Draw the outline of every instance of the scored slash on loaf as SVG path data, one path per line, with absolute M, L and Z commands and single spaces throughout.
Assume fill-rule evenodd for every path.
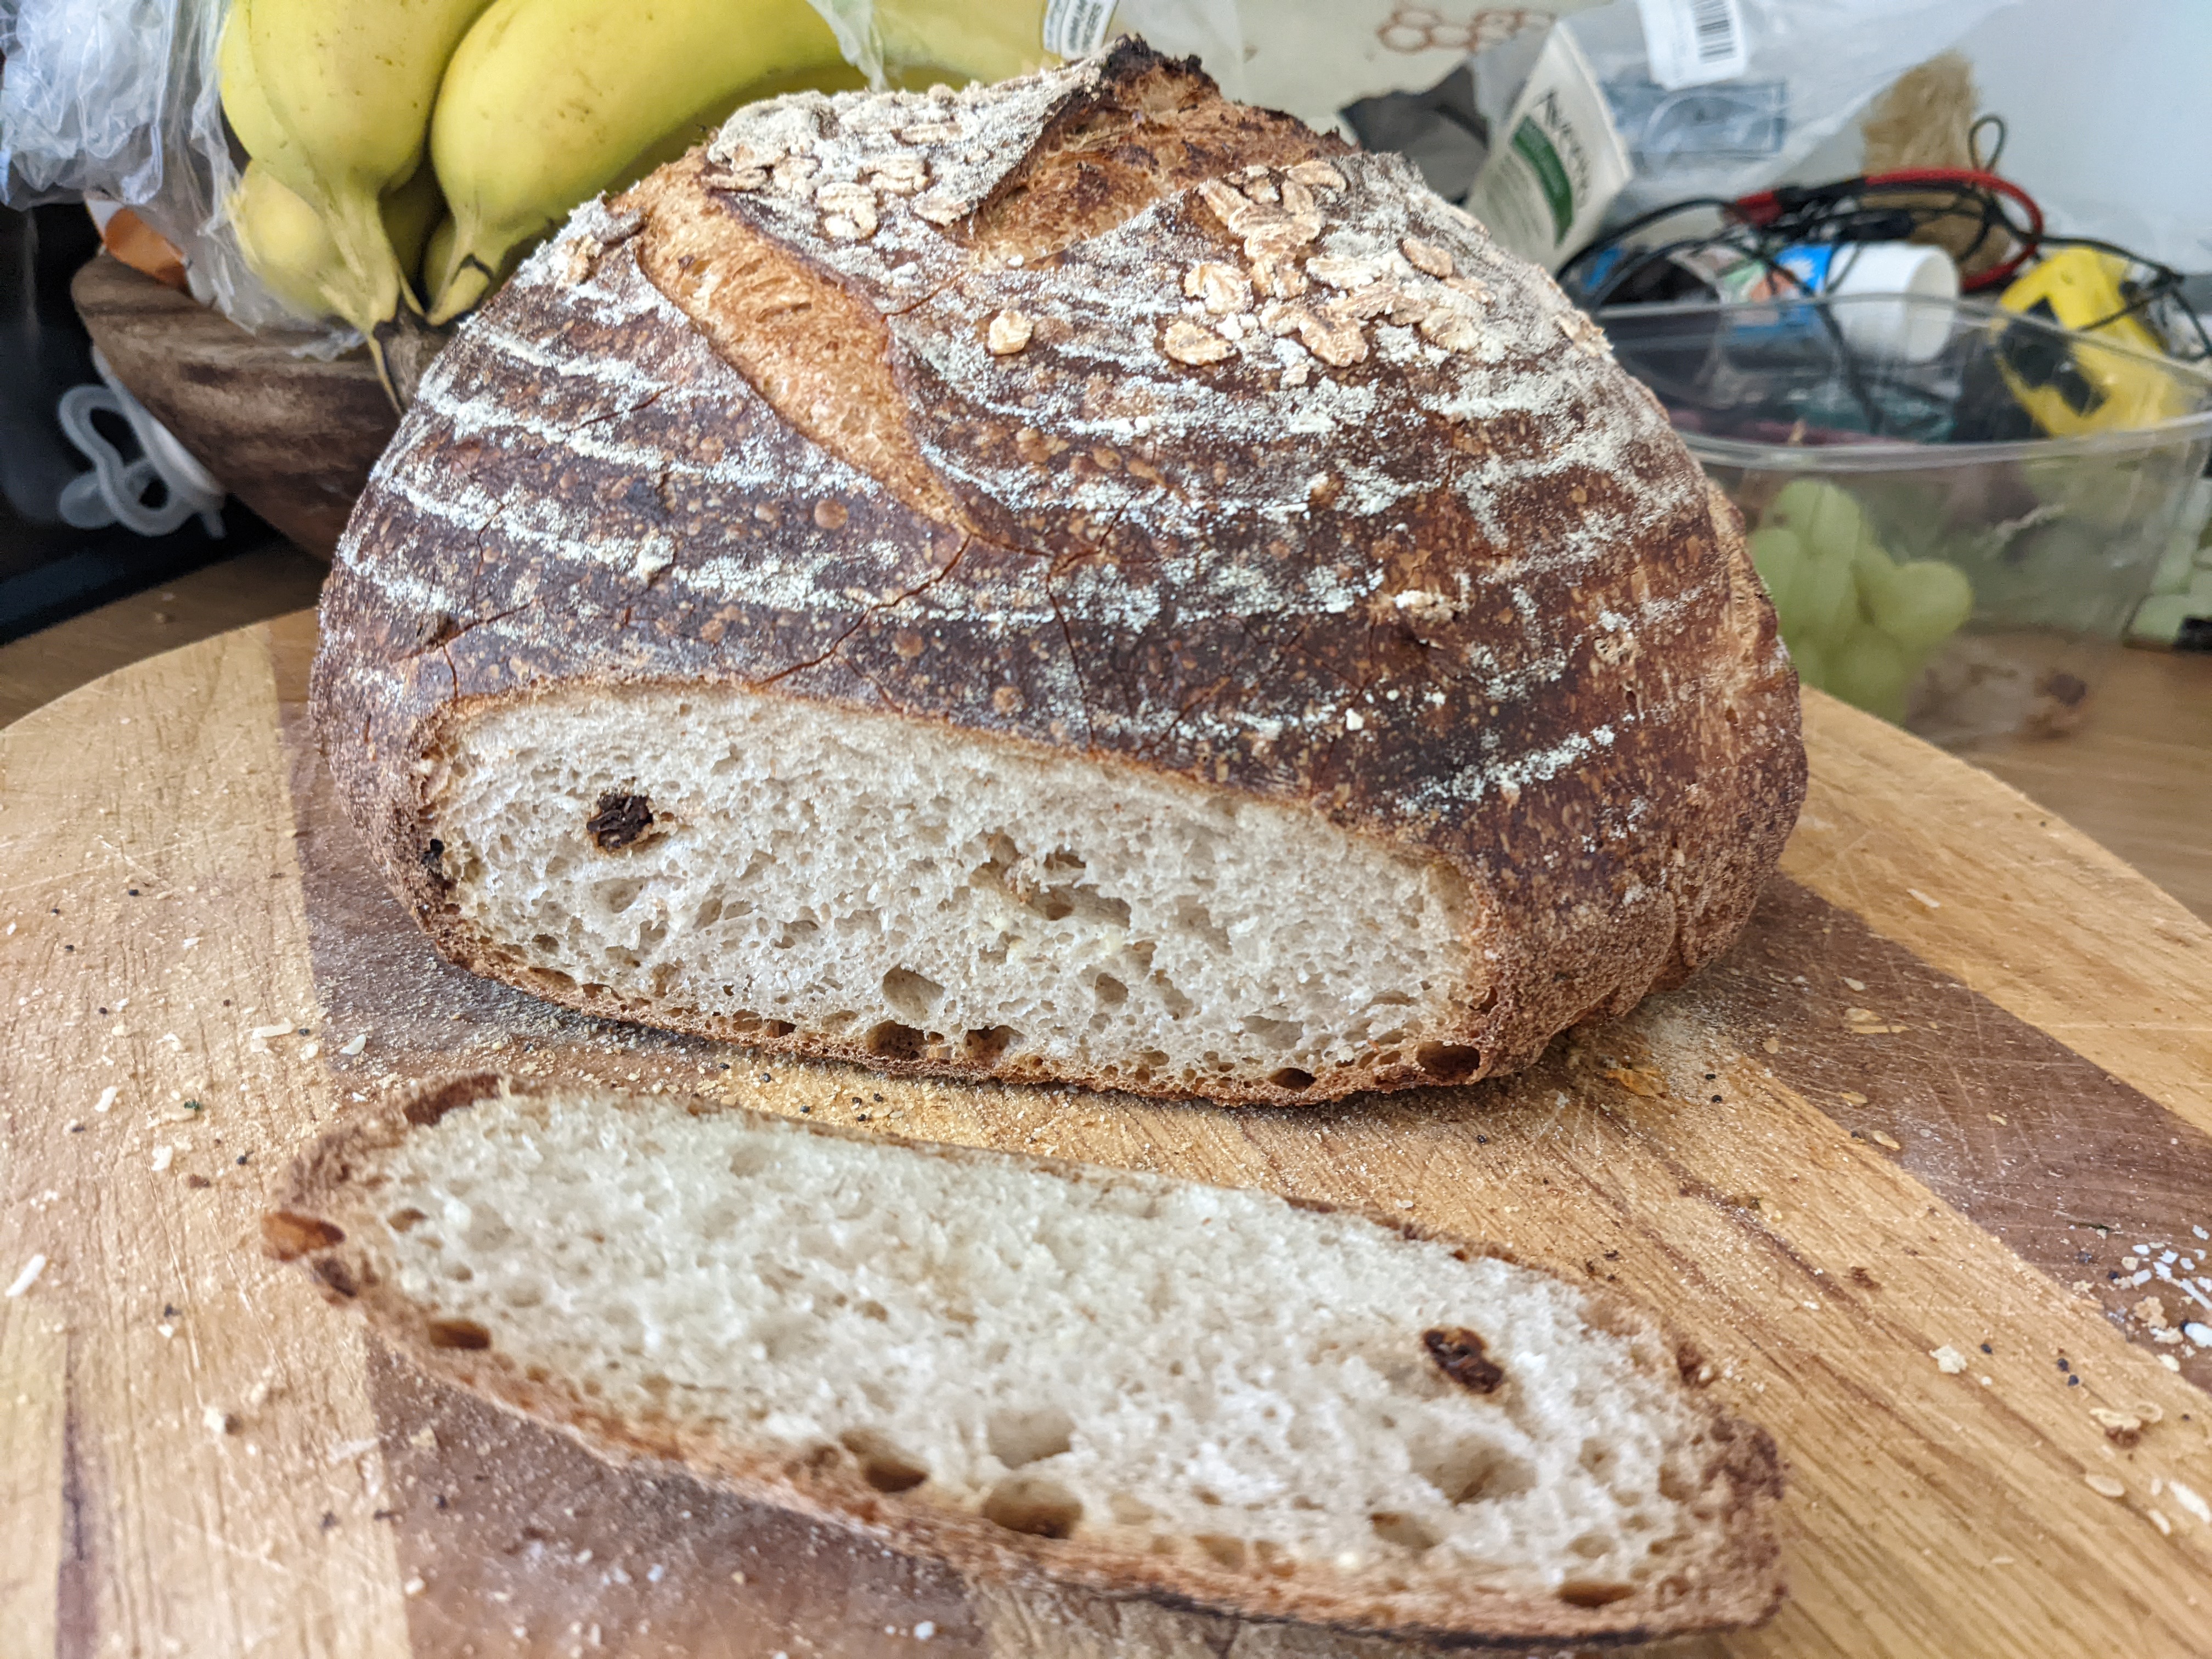
M 468 1383 L 620 1459 L 677 1459 L 706 1478 L 1001 1582 L 1046 1579 L 1231 1613 L 1466 1644 L 1638 1640 L 1758 1620 L 1782 1595 L 1774 1524 L 1781 1480 L 1771 1442 L 1708 1400 L 1701 1360 L 1617 1298 L 1420 1230 L 1272 1195 L 832 1129 L 725 1105 L 477 1077 L 439 1084 L 330 1134 L 304 1157 L 264 1237 L 435 1376 Z
M 1471 1079 L 1525 1064 L 1568 1024 L 1619 1015 L 1721 951 L 1741 928 L 1803 794 L 1795 684 L 1735 517 L 1586 318 L 1393 156 L 1359 155 L 1285 117 L 1226 103 L 1198 70 L 1127 42 L 1063 70 L 961 94 L 794 94 L 741 110 L 708 149 L 578 214 L 440 357 L 352 520 L 325 595 L 313 713 L 339 790 L 394 889 L 453 960 L 581 1010 L 895 1070 L 1080 1083 L 1232 1102 L 1287 1102 Z M 625 833 L 593 832 L 615 801 Z

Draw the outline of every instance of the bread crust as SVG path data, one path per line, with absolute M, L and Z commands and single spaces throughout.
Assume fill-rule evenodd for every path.
M 1545 1641 L 1609 1647 L 1754 1625 L 1771 1616 L 1786 1594 L 1775 1522 L 1784 1483 L 1781 1458 L 1765 1431 L 1729 1415 L 1702 1392 L 1710 1369 L 1652 1314 L 1616 1295 L 1583 1291 L 1594 1318 L 1629 1342 L 1639 1364 L 1679 1378 L 1712 1448 L 1698 1498 L 1705 1547 L 1675 1577 L 1595 1607 L 1537 1594 L 1371 1589 L 1348 1586 L 1323 1566 L 1281 1577 L 1009 1531 L 972 1513 L 869 1486 L 851 1455 L 745 1449 L 671 1422 L 611 1414 L 557 1376 L 529 1377 L 493 1346 L 460 1346 L 382 1276 L 348 1231 L 372 1202 L 375 1159 L 419 1126 L 500 1093 L 553 1097 L 556 1087 L 482 1073 L 430 1081 L 399 1104 L 377 1109 L 325 1134 L 295 1161 L 276 1208 L 263 1218 L 266 1253 L 304 1266 L 332 1304 L 354 1309 L 428 1375 L 474 1389 L 510 1411 L 550 1424 L 615 1463 L 675 1464 L 740 1494 L 856 1531 L 902 1553 L 939 1559 L 963 1573 L 1001 1582 L 1059 1584 L 1265 1621 L 1292 1621 L 1453 1648 L 1519 1650 Z M 956 1146 L 787 1119 L 702 1100 L 689 1109 L 739 1115 L 806 1133 L 896 1145 L 957 1163 L 1010 1163 L 1079 1184 L 1145 1178 L 1054 1158 Z M 1394 1216 L 1348 1211 L 1400 1237 L 1454 1243 L 1464 1254 L 1521 1261 L 1505 1247 L 1455 1240 Z M 1343 1207 L 1310 1200 L 1284 1199 L 1293 1206 L 1332 1212 Z
M 1223 103 L 1200 73 L 1126 42 L 1086 64 L 936 105 L 911 94 L 784 99 L 741 112 L 714 145 L 574 218 L 441 356 L 356 510 L 325 595 L 313 716 L 343 799 L 397 894 L 451 959 L 583 1011 L 896 1072 L 1133 1084 L 1023 1054 L 882 1055 L 830 1031 L 718 1015 L 545 973 L 461 916 L 440 862 L 438 769 L 463 721 L 556 688 L 710 684 L 868 711 L 1309 810 L 1348 833 L 1448 862 L 1467 883 L 1474 920 L 1464 982 L 1413 1058 L 1367 1054 L 1297 1087 L 1250 1067 L 1205 1085 L 1222 1102 L 1285 1103 L 1474 1078 L 1527 1065 L 1568 1025 L 1619 1016 L 1726 948 L 1778 856 L 1805 789 L 1795 679 L 1731 509 L 1585 319 L 1392 156 L 1353 155 L 1286 118 Z M 1012 316 L 1028 331 L 1018 350 L 996 350 L 992 325 Z M 1172 1097 L 1190 1091 L 1164 1075 L 1133 1086 Z M 776 316 L 817 318 L 786 338 Z

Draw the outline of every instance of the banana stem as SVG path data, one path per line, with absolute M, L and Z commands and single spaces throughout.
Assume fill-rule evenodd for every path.
M 497 279 L 498 273 L 483 264 L 473 252 L 462 252 L 450 261 L 452 268 L 443 274 L 434 290 L 435 296 L 427 314 L 433 325 L 447 323 L 474 309 Z

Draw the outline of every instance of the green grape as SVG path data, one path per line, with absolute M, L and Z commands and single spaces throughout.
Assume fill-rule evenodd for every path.
M 1868 593 L 1868 621 L 1905 652 L 1917 653 L 1928 651 L 1955 632 L 1972 613 L 1975 599 L 1972 584 L 1956 566 L 1940 561 L 1917 561 L 1897 566 Z
M 1803 558 L 1802 546 L 1796 533 L 1778 526 L 1764 526 L 1751 532 L 1747 538 L 1747 547 L 1757 571 L 1778 612 L 1794 590 Z
M 1784 638 L 1801 684 L 1826 690 L 1826 656 L 1818 646 L 1810 641 L 1802 640 L 1792 644 Z
M 1849 557 L 1819 556 L 1808 558 L 1801 568 L 1793 597 L 1799 635 L 1830 647 L 1842 644 L 1860 624 L 1858 592 L 1853 562 Z
M 1858 580 L 1862 605 L 1869 604 L 1870 588 L 1880 584 L 1898 568 L 1898 561 L 1884 548 L 1870 536 L 1861 543 L 1854 559 L 1854 571 Z
M 1896 642 L 1875 629 L 1863 625 L 1850 635 L 1844 646 L 1832 653 L 1823 688 L 1863 710 L 1893 722 L 1903 719 L 1906 693 L 1916 671 L 1916 664 Z
M 1863 512 L 1852 495 L 1835 484 L 1817 479 L 1798 479 L 1782 489 L 1762 516 L 1762 524 L 1790 529 L 1798 535 L 1806 550 L 1815 558 L 1853 558 L 1863 543 L 1871 538 Z

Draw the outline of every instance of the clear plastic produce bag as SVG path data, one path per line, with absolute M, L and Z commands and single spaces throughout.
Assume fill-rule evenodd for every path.
M 1732 198 L 1771 185 L 1855 123 L 1869 104 L 1904 71 L 1950 48 L 1985 17 L 2015 0 L 1640 0 L 1615 1 L 1574 14 L 1566 23 L 1599 77 L 1636 164 L 1635 177 L 1613 207 L 1616 218 L 1693 195 Z M 1701 40 L 1711 54 L 1700 67 L 1694 46 Z M 1690 50 L 1668 51 L 1676 38 Z
M 228 0 L 0 0 L 0 192 L 12 207 L 99 195 L 124 204 L 184 252 L 192 295 L 250 330 L 291 334 L 315 355 L 332 355 L 358 342 L 350 331 L 306 323 L 276 301 L 248 270 L 222 207 L 240 178 L 222 117 L 215 62 Z

